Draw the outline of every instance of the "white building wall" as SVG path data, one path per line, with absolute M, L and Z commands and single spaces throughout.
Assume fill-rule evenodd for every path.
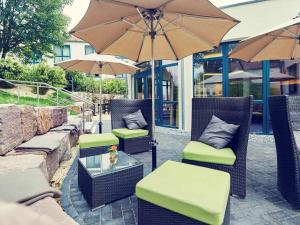
M 186 131 L 191 131 L 191 122 L 192 108 L 193 88 L 193 56 L 189 56 L 182 60 L 180 64 L 181 64 L 181 75 L 183 78 L 181 83 L 183 87 L 182 89 L 181 87 L 181 91 L 183 91 L 182 98 L 183 100 L 181 104 L 182 104 L 183 113 L 181 114 L 184 115 L 180 117 L 182 117 L 183 126 L 182 129 Z

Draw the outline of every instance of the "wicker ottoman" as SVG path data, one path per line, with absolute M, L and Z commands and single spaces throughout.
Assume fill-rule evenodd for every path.
M 151 137 L 148 130 L 139 129 L 137 130 L 130 130 L 126 128 L 118 128 L 120 129 L 115 129 L 111 132 L 119 138 L 119 144 L 120 150 L 121 150 L 129 154 L 133 154 L 137 153 L 146 152 L 151 150 Z
M 104 133 L 106 134 L 85 134 L 80 136 L 79 139 L 80 154 L 80 158 L 97 155 L 107 153 L 108 148 L 113 145 L 118 146 L 119 144 L 119 140 L 114 134 L 108 133 Z
M 138 199 L 138 225 L 198 225 L 203 224 L 218 225 L 226 225 L 230 224 L 230 204 L 229 200 L 230 186 L 230 175 L 224 172 L 210 169 L 171 161 L 168 161 L 137 184 L 136 189 L 136 195 Z

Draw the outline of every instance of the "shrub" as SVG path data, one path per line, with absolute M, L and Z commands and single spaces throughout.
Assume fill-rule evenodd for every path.
M 103 92 L 104 94 L 121 95 L 125 95 L 126 93 L 127 88 L 126 80 L 122 79 L 108 79 L 103 81 Z
M 58 67 L 51 67 L 49 66 L 45 63 L 41 63 L 37 65 L 32 67 L 29 74 L 27 78 L 29 78 L 27 80 L 35 82 L 41 82 L 46 83 L 55 87 L 60 88 L 64 87 L 67 83 L 64 70 Z M 48 90 L 48 88 L 40 88 L 40 94 L 46 94 Z M 35 94 L 36 88 L 34 86 L 33 90 Z
M 8 57 L 4 59 L 0 59 L 0 78 L 11 80 L 25 80 L 29 72 L 29 68 L 16 60 L 12 58 L 8 58 Z

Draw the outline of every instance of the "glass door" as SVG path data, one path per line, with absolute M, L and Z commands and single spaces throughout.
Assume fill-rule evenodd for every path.
M 161 124 L 162 126 L 173 127 L 177 128 L 179 120 L 178 115 L 179 117 L 178 108 L 178 69 L 177 65 L 173 66 L 167 66 L 162 68 L 161 77 L 161 96 L 159 96 L 159 97 L 161 104 L 160 114 L 161 118 Z

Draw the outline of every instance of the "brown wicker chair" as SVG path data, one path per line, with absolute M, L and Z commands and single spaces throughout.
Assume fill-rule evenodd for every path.
M 250 95 L 249 97 L 229 97 L 207 98 L 194 98 L 192 101 L 192 124 L 191 141 L 197 141 L 209 123 L 213 115 L 215 115 L 221 119 L 229 123 L 240 125 L 240 127 L 229 145 L 236 155 L 236 160 L 233 166 L 202 162 L 183 159 L 182 162 L 224 171 L 230 173 L 231 177 L 231 194 L 237 195 L 244 198 L 246 195 L 246 162 L 248 141 L 250 126 L 252 117 L 253 99 Z
M 269 98 L 271 121 L 276 145 L 277 157 L 277 179 L 278 189 L 286 200 L 295 208 L 299 210 L 300 208 L 300 145 L 297 146 L 297 138 L 300 142 L 300 96 L 275 96 Z
M 152 126 L 152 104 L 151 99 L 141 100 L 137 100 L 117 99 L 115 100 L 111 100 L 110 104 L 111 114 L 111 123 L 112 129 L 127 128 L 124 122 L 123 117 L 127 115 L 135 112 L 140 109 L 141 109 L 143 115 L 148 124 L 146 128 L 149 132 L 148 136 L 128 139 L 119 138 L 119 149 L 127 153 L 131 154 L 149 151 L 151 150 L 152 132 L 151 128 Z

